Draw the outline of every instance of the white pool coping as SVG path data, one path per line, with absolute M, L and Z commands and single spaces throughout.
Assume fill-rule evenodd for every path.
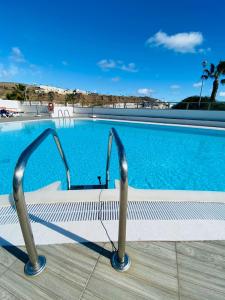
M 225 221 L 199 220 L 182 220 L 172 221 L 162 220 L 153 221 L 127 220 L 127 232 L 126 241 L 194 241 L 217 240 L 225 240 L 224 228 L 225 226 Z M 53 222 L 49 224 L 36 223 L 32 224 L 33 233 L 36 245 L 44 245 L 69 243 L 94 242 L 109 242 L 108 238 L 100 222 L 101 221 L 82 221 L 78 222 Z M 21 245 L 25 245 L 19 224 L 8 224 L 6 225 L 0 226 L 1 232 L 0 246 L 10 244 L 18 246 Z M 118 241 L 118 221 L 104 221 L 105 226 L 112 241 Z
M 206 240 L 225 240 L 225 220 L 205 220 L 201 219 L 185 220 L 127 220 L 127 241 L 183 241 Z M 86 241 L 99 242 L 108 242 L 108 237 L 99 220 L 90 221 L 88 220 L 61 222 L 47 222 L 42 220 L 31 224 L 36 244 L 46 244 L 77 243 Z M 99 202 L 99 196 L 102 201 L 119 201 L 119 188 L 104 190 L 82 190 L 62 191 L 57 189 L 60 187 L 60 182 L 56 182 L 37 191 L 25 193 L 25 200 L 27 204 L 53 203 L 90 202 Z M 219 203 L 225 203 L 225 192 L 191 191 L 157 190 L 141 190 L 130 187 L 128 191 L 128 201 L 149 201 L 166 203 L 167 202 L 188 202 L 193 204 L 197 202 L 218 204 Z M 3 239 L 0 243 L 0 245 L 4 245 L 4 240 L 14 245 L 24 245 L 23 237 L 20 228 L 19 223 L 0 225 L 1 235 Z M 118 220 L 105 220 L 104 224 L 112 240 L 117 241 L 118 237 Z M 0 209 L 14 204 L 13 200 L 11 195 L 0 195 Z
M 78 202 L 98 202 L 100 193 L 101 191 L 101 201 L 119 201 L 119 197 L 120 193 L 118 188 L 112 189 L 107 189 L 99 190 L 101 189 L 78 190 L 59 190 L 60 182 L 55 182 L 36 191 L 30 192 L 25 193 L 26 204 L 49 203 L 55 203 Z M 128 187 L 128 201 L 146 201 L 169 202 L 198 202 L 225 203 L 225 192 L 209 191 L 201 191 L 179 190 L 160 190 L 154 189 L 150 190 L 146 189 L 136 189 L 132 187 Z M 14 203 L 13 197 L 10 193 L 6 195 L 0 195 L 0 207 L 13 205 Z
M 124 123 L 144 124 L 164 126 L 177 127 L 192 128 L 201 129 L 214 130 L 225 131 L 225 128 L 217 126 L 211 126 L 197 125 L 173 123 L 164 123 L 149 121 L 128 120 L 106 118 L 94 117 L 80 117 L 72 116 L 74 117 L 67 118 L 65 119 L 70 119 L 82 121 L 82 120 L 103 121 L 115 122 Z M 44 119 L 40 119 L 20 120 L 11 121 L 14 123 L 18 123 L 23 122 L 21 123 L 28 122 L 33 122 L 52 121 L 57 120 L 63 118 L 42 118 Z M 10 123 L 9 121 L 7 122 L 0 122 L 0 124 L 5 124 Z M 204 123 L 204 120 L 200 120 L 203 121 Z M 165 120 L 167 120 L 166 117 Z
M 102 121 L 108 121 L 125 123 L 129 123 L 144 124 L 164 126 L 177 127 L 192 128 L 201 129 L 205 129 L 216 130 L 225 131 L 225 128 L 221 127 L 214 127 L 199 125 L 191 125 L 183 124 L 165 123 L 155 122 L 149 121 L 145 121 L 119 120 L 115 119 L 99 118 L 88 118 L 90 119 L 88 120 L 93 119 L 94 122 L 95 120 Z M 80 118 L 81 121 L 83 119 L 81 118 Z M 82 118 L 84 119 L 86 119 L 87 118 Z

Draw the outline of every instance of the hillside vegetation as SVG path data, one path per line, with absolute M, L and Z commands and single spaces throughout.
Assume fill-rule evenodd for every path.
M 154 98 L 146 97 L 125 96 L 107 95 L 103 95 L 95 93 L 87 94 L 83 94 L 74 92 L 73 94 L 68 94 L 66 95 L 51 91 L 47 93 L 39 87 L 30 85 L 15 83 L 2 82 L 0 85 L 0 99 L 7 99 L 24 101 L 25 99 L 29 101 L 53 102 L 58 103 L 79 103 L 86 106 L 93 105 L 101 105 L 121 103 L 141 103 L 145 102 L 152 103 L 159 102 L 159 100 Z
M 198 96 L 193 96 L 186 98 L 172 107 L 172 109 L 180 109 L 199 110 L 197 109 L 206 110 L 225 110 L 225 103 L 222 103 L 216 100 L 214 101 L 216 102 L 212 102 L 210 97 L 202 97 L 200 102 L 200 97 Z

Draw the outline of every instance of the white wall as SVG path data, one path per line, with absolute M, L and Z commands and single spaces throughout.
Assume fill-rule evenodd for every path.
M 4 100 L 0 99 L 0 108 L 5 108 L 15 110 L 20 110 L 21 108 L 21 106 L 20 101 L 8 100 Z
M 225 112 L 221 111 L 217 111 L 189 110 L 162 110 L 140 109 L 111 109 L 97 108 L 93 108 L 93 113 L 97 115 L 100 114 L 113 114 L 124 116 L 122 115 L 131 116 L 149 117 L 170 118 L 192 119 L 203 120 L 216 120 L 225 121 Z
M 22 104 L 20 101 L 12 100 L 4 100 L 0 99 L 0 108 L 4 108 L 20 112 L 28 113 L 32 113 L 36 114 L 37 112 L 40 113 L 46 113 L 48 112 L 48 108 L 47 105 L 36 105 L 32 103 L 32 105 L 27 104 L 27 102 Z
M 133 109 L 101 108 L 95 107 L 97 108 L 74 108 L 74 113 L 78 116 L 86 116 L 91 117 L 94 115 L 97 117 L 106 118 L 121 119 L 141 121 L 149 121 L 175 123 L 184 124 L 220 126 L 225 127 L 225 111 L 217 111 L 183 110 L 177 110 L 165 109 L 161 110 L 141 109 Z
M 48 113 L 48 106 L 46 105 L 31 105 L 25 104 L 27 105 L 21 105 L 21 110 L 25 113 L 32 113 L 36 114 L 41 113 Z

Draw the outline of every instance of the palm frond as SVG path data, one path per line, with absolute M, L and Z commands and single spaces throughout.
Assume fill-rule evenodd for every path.
M 225 79 L 222 79 L 221 82 L 222 86 L 223 85 L 225 84 Z
M 224 74 L 225 76 L 225 61 L 220 61 L 217 67 L 217 71 L 221 74 Z
M 215 69 L 215 65 L 213 64 L 211 64 L 210 67 L 210 73 L 214 73 Z
M 207 80 L 209 77 L 208 75 L 203 75 L 202 74 L 201 79 Z
M 206 73 L 208 77 L 209 77 L 211 73 L 208 69 L 204 69 L 203 73 Z

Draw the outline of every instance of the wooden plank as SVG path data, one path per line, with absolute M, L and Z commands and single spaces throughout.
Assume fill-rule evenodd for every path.
M 205 242 L 199 242 L 195 241 L 197 242 L 190 242 L 189 244 L 193 247 L 197 249 L 203 250 L 205 252 L 209 252 L 207 253 L 209 256 L 213 255 L 215 257 L 217 255 L 224 259 L 225 261 L 225 244 L 219 244 L 211 242 L 203 241 Z
M 17 300 L 20 299 L 16 297 L 16 296 L 9 292 L 5 289 L 0 286 L 0 299 L 5 300 Z
M 145 242 L 133 242 L 131 243 L 127 243 L 127 245 L 147 255 L 150 255 L 151 257 L 155 257 L 161 260 L 163 260 L 162 259 L 166 261 L 165 263 L 169 265 L 173 265 L 176 264 L 176 258 L 175 243 L 171 244 L 169 244 L 168 248 L 166 245 L 169 243 L 165 242 L 164 241 L 165 246 L 164 247 L 163 243 Z
M 101 251 L 102 244 L 91 245 L 69 244 L 64 245 L 56 245 L 38 246 L 38 253 L 41 254 L 46 255 L 47 261 L 47 269 L 40 275 L 33 278 L 29 278 L 29 282 L 42 289 L 53 298 L 55 296 L 61 299 L 76 299 L 80 297 L 93 270 L 100 253 L 89 248 L 95 248 L 99 251 Z M 9 268 L 25 279 L 28 279 L 23 273 L 24 264 L 18 260 Z
M 215 276 L 215 281 L 216 279 L 216 278 L 221 279 L 224 284 L 225 284 L 225 269 L 216 267 L 212 264 L 207 263 L 203 263 L 200 261 L 195 259 L 195 258 L 184 256 L 186 255 L 178 254 L 177 258 L 178 260 L 179 275 L 181 276 L 182 272 L 181 274 L 182 268 L 189 270 L 191 270 L 194 274 L 193 275 L 205 274 L 207 276 L 205 277 L 210 276 L 209 278 L 213 281 Z M 192 278 L 191 276 L 190 280 Z
M 4 265 L 0 263 L 0 278 L 2 275 L 3 274 L 7 271 L 8 268 L 4 266 Z
M 1 247 L 0 248 L 0 263 L 5 266 L 8 267 L 14 263 L 16 259 L 16 257 L 9 252 L 10 250 L 10 248 L 8 252 L 5 248 Z M 13 250 L 12 248 L 11 246 L 11 250 Z
M 172 254 L 172 259 L 169 258 L 171 257 L 164 256 L 164 258 L 161 256 L 156 256 L 155 249 L 152 252 L 150 245 L 148 251 L 143 251 L 143 249 L 136 249 L 132 247 L 128 246 L 126 248 L 126 252 L 129 254 L 132 259 L 133 264 L 131 265 L 140 266 L 145 266 L 154 272 L 154 271 L 163 273 L 176 277 L 177 273 L 176 258 L 176 253 Z
M 100 298 L 95 295 L 91 292 L 86 289 L 84 293 L 80 299 L 81 300 L 104 300 L 104 298 Z
M 72 299 L 131 299 L 158 299 L 174 300 L 179 298 L 183 300 L 204 300 L 208 299 L 219 300 L 225 299 L 225 243 L 219 241 L 211 242 L 169 242 L 129 242 L 126 249 L 132 260 L 132 266 L 127 272 L 123 273 L 116 272 L 111 266 L 109 257 L 101 256 L 103 243 L 95 246 L 95 251 L 83 245 L 77 244 L 38 246 L 38 253 L 46 255 L 47 259 L 47 268 L 41 275 L 33 278 L 25 276 L 23 272 L 24 263 L 4 249 L 0 247 L 0 299 L 30 299 Z M 107 242 L 105 249 L 111 250 L 111 245 Z M 19 248 L 24 250 L 24 246 Z
M 70 244 L 66 245 L 56 245 L 46 246 L 41 249 L 41 253 L 46 256 L 48 269 L 51 269 L 55 273 L 60 276 L 68 280 L 73 281 L 74 284 L 78 285 L 82 288 L 84 288 L 89 277 L 96 263 L 96 259 L 97 259 L 99 255 L 87 248 L 83 246 L 79 245 L 75 245 L 74 244 L 72 248 Z
M 0 286 L 11 293 L 16 297 L 20 299 L 24 299 L 31 300 L 29 299 L 36 300 L 42 299 L 44 300 L 55 299 L 59 299 L 56 294 L 52 293 L 48 295 L 47 293 L 40 288 L 33 284 L 29 281 L 10 270 L 4 273 L 4 276 L 0 277 Z M 53 296 L 54 294 L 55 298 Z
M 90 280 L 86 290 L 90 293 L 92 293 L 101 299 L 108 300 L 117 299 L 124 300 L 122 299 L 135 300 L 140 299 L 140 300 L 144 299 L 148 299 L 150 300 L 154 299 L 149 295 L 147 291 L 143 294 L 134 291 L 134 288 L 131 281 L 130 284 L 131 284 L 130 289 L 126 288 L 124 288 L 122 284 L 119 285 L 115 284 L 114 280 L 111 281 L 105 280 L 101 277 L 99 278 L 96 276 L 92 276 Z
M 72 299 L 78 299 L 81 294 L 85 285 L 85 281 L 81 286 L 82 278 L 80 281 L 73 277 L 73 273 L 70 271 L 71 278 L 69 278 L 68 274 L 65 269 L 65 271 L 60 270 L 57 266 L 55 266 L 56 272 L 52 269 L 52 263 L 51 259 L 48 265 L 47 263 L 47 267 L 44 272 L 39 275 L 39 276 L 27 278 L 23 271 L 24 265 L 22 262 L 18 261 L 11 266 L 9 269 L 21 277 L 25 280 L 29 280 L 29 284 L 30 282 L 34 288 L 38 288 L 42 290 L 52 298 L 67 299 L 67 300 Z M 64 268 L 67 268 L 66 264 Z
M 177 252 L 180 254 L 186 255 L 186 256 L 195 258 L 197 260 L 202 262 L 203 263 L 209 263 L 213 264 L 214 267 L 217 267 L 224 270 L 225 266 L 225 258 L 223 254 L 222 256 L 219 249 L 220 245 L 217 249 L 216 245 L 212 245 L 207 247 L 207 244 L 203 242 L 201 244 L 193 242 L 178 242 L 177 245 Z
M 224 264 L 220 264 L 224 259 L 223 252 L 221 252 L 220 246 L 218 247 L 214 244 L 210 244 L 203 242 L 189 242 L 187 243 L 177 243 L 177 249 L 179 249 L 177 255 L 178 266 L 179 282 L 180 293 L 181 299 L 187 299 L 188 295 L 190 299 L 219 299 L 225 299 L 225 271 Z
M 101 256 L 88 284 L 87 289 L 96 295 L 105 299 L 165 299 L 178 299 L 178 286 L 176 274 L 176 261 L 173 267 L 168 267 L 164 265 L 164 261 L 159 262 L 155 257 L 151 258 L 151 256 L 131 248 L 132 247 L 127 247 L 127 252 L 132 256 L 132 263 L 131 267 L 127 272 L 123 273 L 116 272 L 110 265 L 110 262 L 105 258 Z M 115 298 L 109 298 L 113 296 Z
M 225 298 L 223 293 L 215 293 L 215 291 L 206 288 L 201 286 L 199 286 L 189 282 L 181 281 L 180 284 L 180 300 L 224 300 Z
M 212 244 L 221 246 L 225 247 L 225 241 L 223 240 L 217 240 L 219 241 L 215 240 L 217 241 L 208 241 L 209 245 L 211 243 Z

